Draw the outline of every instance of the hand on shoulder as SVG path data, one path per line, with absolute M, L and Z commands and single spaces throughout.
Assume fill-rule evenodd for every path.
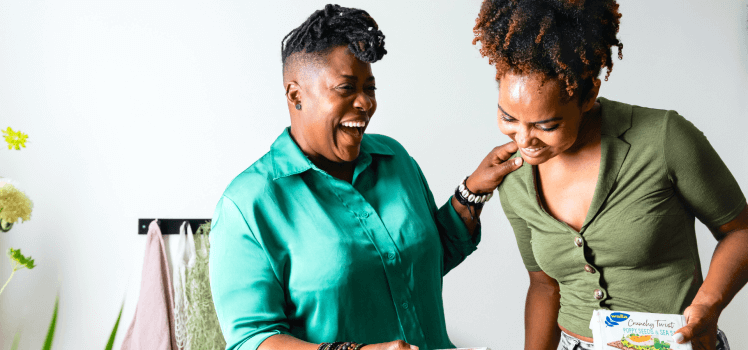
M 518 157 L 509 162 L 509 158 L 519 150 L 514 140 L 503 145 L 495 147 L 483 160 L 478 167 L 468 179 L 466 185 L 470 191 L 477 193 L 490 193 L 499 186 L 505 176 L 511 172 L 520 168 L 523 162 L 522 157 Z

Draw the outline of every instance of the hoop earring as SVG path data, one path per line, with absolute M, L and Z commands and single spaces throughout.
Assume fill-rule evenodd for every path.
M 300 103 L 298 104 L 296 104 L 295 107 L 297 110 L 301 110 L 301 108 L 302 108 Z

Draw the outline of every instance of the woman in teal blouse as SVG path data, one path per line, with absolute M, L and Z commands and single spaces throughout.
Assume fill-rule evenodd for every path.
M 418 164 L 399 143 L 389 137 L 363 133 L 376 109 L 375 83 L 370 64 L 385 55 L 383 36 L 375 21 L 363 10 L 328 5 L 287 36 L 283 44 L 284 85 L 292 124 L 272 144 L 270 151 L 232 181 L 218 203 L 211 226 L 210 275 L 214 304 L 229 349 L 298 350 L 361 348 L 365 350 L 392 349 L 433 349 L 454 347 L 447 335 L 442 302 L 442 277 L 474 251 L 480 239 L 479 210 L 489 191 L 482 192 L 481 201 L 470 195 L 470 209 L 454 196 L 439 209 Z M 495 149 L 469 178 L 463 192 L 475 187 L 496 189 L 503 176 L 520 165 L 503 161 L 517 148 L 511 143 Z M 356 344 L 324 344 L 347 341 Z
M 620 14 L 615 0 L 583 1 L 484 0 L 474 31 L 483 55 L 496 65 L 499 84 L 498 108 L 499 130 L 515 141 L 520 151 L 513 157 L 524 158 L 526 165 L 506 177 L 499 189 L 502 206 L 512 226 L 530 280 L 525 313 L 525 349 L 593 349 L 590 324 L 593 309 L 684 314 L 688 324 L 666 340 L 680 342 L 691 340 L 695 349 L 729 349 L 717 325 L 720 313 L 748 280 L 748 205 L 737 182 L 700 130 L 676 112 L 635 106 L 597 97 L 601 81 L 597 78 L 602 68 L 613 69 L 611 47 L 623 48 L 617 37 Z M 708 226 L 720 242 L 713 255 L 708 275 L 703 279 L 694 228 L 695 217 Z

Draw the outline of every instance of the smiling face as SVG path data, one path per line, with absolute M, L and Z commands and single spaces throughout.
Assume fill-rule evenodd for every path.
M 576 97 L 567 102 L 561 99 L 561 84 L 558 80 L 550 79 L 543 84 L 540 76 L 507 73 L 500 79 L 498 121 L 500 131 L 511 138 L 518 146 L 524 161 L 532 165 L 538 165 L 569 150 L 577 141 L 583 114 L 589 111 L 594 105 L 598 90 L 594 89 L 587 101 L 580 105 Z
M 301 149 L 310 159 L 340 163 L 351 162 L 359 156 L 362 137 L 376 109 L 375 83 L 370 64 L 359 60 L 344 46 L 338 46 L 331 50 L 320 63 L 305 65 L 290 83 L 286 82 L 286 87 L 291 115 L 291 134 Z M 301 110 L 295 110 L 295 103 L 301 104 Z

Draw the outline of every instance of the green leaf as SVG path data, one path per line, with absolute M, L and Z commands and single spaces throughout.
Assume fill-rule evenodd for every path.
M 7 253 L 11 260 L 17 262 L 21 265 L 29 269 L 33 269 L 36 265 L 34 264 L 34 260 L 30 256 L 26 257 L 22 254 L 20 249 L 9 248 L 8 253 Z
M 115 336 L 117 332 L 119 323 L 121 318 L 122 312 L 124 305 L 124 300 L 120 309 L 119 314 L 113 329 L 106 347 L 105 350 L 112 350 L 115 338 Z
M 59 298 L 59 293 L 58 293 L 55 300 L 55 304 L 53 313 L 52 317 L 45 342 L 43 346 L 42 350 L 50 350 L 52 343 L 56 326 L 57 318 L 58 314 Z
M 17 350 L 20 340 L 20 331 L 17 331 L 14 337 L 14 338 L 13 342 L 11 346 L 11 350 Z

